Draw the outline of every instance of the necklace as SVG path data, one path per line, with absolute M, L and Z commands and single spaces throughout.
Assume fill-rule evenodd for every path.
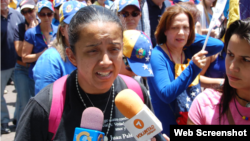
M 81 95 L 80 96 L 80 92 L 78 88 L 78 82 L 77 84 L 78 81 L 76 81 L 78 94 L 79 94 L 80 98 L 82 101 L 85 107 L 87 108 L 86 104 L 85 104 L 83 99 Z M 106 110 L 106 109 L 109 102 L 109 101 L 111 94 L 111 89 L 110 92 L 109 97 L 107 103 L 103 112 L 104 115 Z M 95 106 L 94 105 L 88 96 L 88 95 L 85 91 L 84 93 L 92 105 L 94 108 Z M 76 80 L 77 80 L 77 76 L 76 75 Z M 113 87 L 113 84 L 112 85 Z
M 48 43 L 42 31 L 41 32 L 42 36 L 44 41 L 47 46 L 48 44 Z M 51 32 L 53 31 L 49 32 L 50 37 L 50 41 L 51 41 L 51 37 L 53 32 Z M 40 28 L 41 28 L 41 27 L 40 26 Z
M 175 63 L 175 62 L 172 57 L 171 53 L 167 45 L 165 44 L 167 48 L 170 55 L 171 60 Z M 181 65 L 182 63 L 182 52 L 181 54 Z
M 112 101 L 111 106 L 110 117 L 108 121 L 108 128 L 106 132 L 106 134 L 104 138 L 104 141 L 108 141 L 107 135 L 108 135 L 110 128 L 113 111 L 114 99 L 114 84 L 112 84 L 112 89 L 111 87 L 112 91 Z M 85 107 L 86 109 L 87 107 L 81 95 L 78 87 L 78 83 L 77 74 L 78 74 L 76 70 L 76 81 L 75 79 L 76 83 L 76 86 L 78 94 L 82 102 Z M 105 112 L 106 109 L 110 98 L 111 92 L 108 99 L 108 101 L 105 108 L 103 112 Z M 93 104 L 87 95 L 86 93 L 86 95 L 93 106 L 94 106 Z
M 238 112 L 244 121 L 245 120 L 250 120 L 250 118 L 245 116 L 242 116 L 237 107 L 235 100 L 235 97 L 234 100 L 235 106 Z
M 245 99 L 241 98 L 237 93 L 236 91 L 236 93 L 237 97 L 241 99 L 242 100 L 246 101 L 248 103 L 244 106 L 246 107 L 250 107 L 250 102 Z

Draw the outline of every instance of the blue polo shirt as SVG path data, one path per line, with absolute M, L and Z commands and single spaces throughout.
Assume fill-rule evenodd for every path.
M 1 70 L 6 70 L 15 67 L 17 55 L 16 52 L 14 45 L 14 38 L 13 34 L 15 29 L 18 24 L 24 21 L 24 17 L 18 12 L 11 8 L 9 8 L 9 13 L 7 19 L 1 15 Z
M 42 51 L 46 48 L 48 48 L 48 47 L 44 41 L 41 33 L 40 25 L 39 23 L 36 27 L 29 29 L 25 32 L 25 35 L 24 40 L 31 44 L 33 44 L 33 47 L 32 54 L 34 54 L 38 53 Z M 37 62 L 32 62 L 34 63 L 31 63 L 29 70 L 29 76 L 32 80 L 33 78 L 33 74 L 32 70 L 34 66 L 36 63 Z M 54 39 L 56 36 L 57 31 L 57 27 L 52 24 L 51 25 L 53 31 L 52 35 Z
M 151 34 L 151 40 L 154 48 L 156 45 L 156 39 L 154 34 L 156 30 L 157 25 L 158 27 L 159 20 L 161 16 L 164 12 L 166 8 L 167 7 L 171 6 L 171 3 L 167 0 L 164 1 L 162 5 L 162 6 L 161 10 L 158 5 L 157 5 L 151 0 L 147 0 L 148 5 L 149 17 L 150 22 Z
M 25 21 L 19 24 L 18 23 L 18 27 L 17 25 L 14 32 L 14 41 L 24 41 L 25 32 L 26 30 L 25 29 L 25 25 L 29 26 L 29 24 L 25 19 Z M 17 55 L 17 60 L 22 61 L 22 58 L 21 57 Z M 37 20 L 40 22 L 40 21 L 38 18 Z

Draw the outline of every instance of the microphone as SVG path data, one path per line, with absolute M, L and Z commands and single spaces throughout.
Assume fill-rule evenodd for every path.
M 103 141 L 105 133 L 101 132 L 103 124 L 104 117 L 103 112 L 99 109 L 95 107 L 88 107 L 83 111 L 82 116 L 80 127 L 81 128 L 76 127 L 75 129 L 73 141 Z
M 158 119 L 151 111 L 143 102 L 139 96 L 132 90 L 128 89 L 124 89 L 126 90 L 123 90 L 119 93 L 118 94 L 115 99 L 115 104 L 118 109 L 125 117 L 130 118 L 124 124 L 128 131 L 133 135 L 136 140 L 141 141 L 149 140 L 162 131 L 162 125 L 160 121 Z

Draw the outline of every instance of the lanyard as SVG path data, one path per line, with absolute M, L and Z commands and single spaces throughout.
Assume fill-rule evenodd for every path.
M 41 32 L 42 36 L 44 41 L 46 45 L 48 45 L 47 41 L 42 31 Z M 53 31 L 52 30 L 50 33 L 49 31 L 49 35 L 52 35 Z M 53 28 L 51 29 L 53 30 Z
M 165 44 L 167 48 L 170 55 L 170 57 L 174 63 L 175 63 L 175 62 L 172 57 L 171 53 L 167 45 L 168 44 Z M 181 54 L 181 65 L 182 63 L 182 52 Z

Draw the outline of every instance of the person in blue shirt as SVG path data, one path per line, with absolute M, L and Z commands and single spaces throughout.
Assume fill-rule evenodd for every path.
M 39 58 L 36 63 L 36 64 L 33 69 L 33 73 L 35 84 L 35 94 L 36 94 L 46 86 L 52 83 L 61 77 L 65 75 L 70 74 L 73 70 L 77 69 L 76 68 L 69 60 L 66 54 L 66 53 L 69 48 L 70 47 L 69 42 L 68 32 L 67 32 L 70 21 L 73 16 L 80 8 L 84 7 L 84 4 L 80 2 L 76 1 L 69 1 L 62 4 L 59 15 L 63 15 L 60 18 L 60 25 L 58 26 L 58 30 L 56 39 L 53 41 L 52 46 L 43 53 Z M 70 7 L 71 9 L 68 8 Z
M 14 41 L 15 47 L 17 54 L 17 59 L 14 72 L 15 80 L 15 85 L 17 93 L 16 108 L 16 110 L 13 122 L 17 124 L 20 117 L 26 105 L 31 97 L 34 96 L 34 81 L 28 76 L 29 68 L 30 65 L 26 63 L 23 63 L 21 56 L 22 56 L 22 49 L 25 33 L 25 31 L 38 25 L 39 21 L 36 17 L 36 11 L 35 7 L 36 5 L 34 1 L 35 0 L 23 0 L 20 4 L 20 8 L 22 15 L 26 18 L 24 19 L 26 20 L 19 24 L 18 25 L 15 29 L 14 36 Z
M 59 19 L 59 10 L 63 2 L 66 2 L 66 0 L 54 0 L 53 2 L 53 6 L 55 11 L 53 21 L 52 19 L 52 23 L 54 26 L 58 26 L 60 24 Z
M 178 5 L 167 8 L 163 14 L 157 27 L 155 35 L 156 39 L 158 45 L 153 49 L 150 61 L 154 75 L 154 77 L 148 78 L 148 82 L 152 103 L 155 113 L 155 114 L 162 123 L 163 127 L 163 133 L 170 135 L 170 125 L 183 124 L 183 125 L 187 123 L 188 112 L 193 100 L 201 91 L 199 79 L 199 75 L 206 62 L 206 56 L 210 56 L 215 54 L 222 50 L 224 45 L 219 39 L 209 38 L 208 43 L 205 49 L 207 51 L 202 51 L 201 49 L 204 43 L 206 36 L 195 34 L 194 26 L 195 26 L 193 17 L 189 11 Z
M 32 70 L 37 60 L 42 53 L 47 49 L 49 44 L 53 39 L 56 35 L 57 29 L 58 28 L 53 25 L 52 26 L 52 21 L 54 13 L 54 9 L 51 2 L 49 1 L 44 0 L 37 3 L 38 10 L 38 16 L 41 21 L 36 27 L 29 29 L 25 32 L 25 35 L 23 44 L 22 57 L 22 61 L 25 63 L 30 63 L 29 73 L 29 77 L 33 80 L 33 74 Z
M 222 83 L 224 82 L 225 72 L 225 64 L 224 62 L 225 58 L 225 54 L 226 56 L 224 49 L 218 54 L 213 55 L 209 57 L 207 57 L 206 67 L 205 65 L 200 73 L 201 76 L 200 77 L 201 87 L 206 88 L 221 89 Z M 196 23 L 199 19 L 199 11 L 193 3 L 189 2 L 181 2 L 177 4 L 179 5 L 187 10 L 192 14 L 195 21 Z M 222 30 L 220 34 L 220 38 L 222 38 L 225 30 Z M 198 28 L 196 25 L 196 29 L 197 33 L 202 34 L 201 32 L 198 32 Z M 220 27 L 224 29 L 224 26 L 222 26 Z
M 9 128 L 8 124 L 10 121 L 9 113 L 8 111 L 6 102 L 3 96 L 5 88 L 9 79 L 11 78 L 13 79 L 15 85 L 14 74 L 14 70 L 16 62 L 17 57 L 14 45 L 14 37 L 13 35 L 15 27 L 19 24 L 24 21 L 24 19 L 22 15 L 18 12 L 11 8 L 8 8 L 9 0 L 1 0 L 1 134 L 7 134 L 11 132 Z

